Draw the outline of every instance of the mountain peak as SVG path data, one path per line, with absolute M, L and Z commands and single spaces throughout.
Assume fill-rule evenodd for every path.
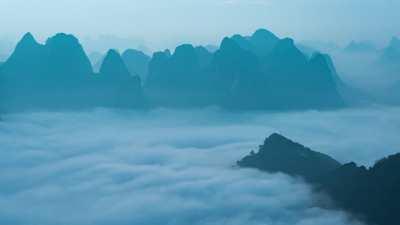
M 189 44 L 184 44 L 177 46 L 174 52 L 174 55 L 181 55 L 181 54 L 185 55 L 185 54 L 194 52 L 194 48 L 193 45 Z
M 270 135 L 265 141 L 265 143 L 274 142 L 293 142 L 291 141 L 282 135 L 278 133 L 274 133 Z
M 194 65 L 197 61 L 197 57 L 195 49 L 192 44 L 184 44 L 179 46 L 175 49 L 175 50 L 172 56 L 172 61 L 175 65 L 174 64 L 175 69 L 181 69 L 186 67 L 189 66 L 189 67 Z
M 47 39 L 46 44 L 46 45 L 51 46 L 56 45 L 54 46 L 67 47 L 73 47 L 77 46 L 81 47 L 78 39 L 74 36 L 70 34 L 61 33 L 57 33 L 57 34 Z
M 48 38 L 45 45 L 48 56 L 48 62 L 51 73 L 61 75 L 68 77 L 73 76 L 79 76 L 83 78 L 85 76 L 92 73 L 93 71 L 91 63 L 78 39 L 74 36 L 69 34 L 59 33 L 49 38 Z
M 21 42 L 33 42 L 37 43 L 37 42 L 33 35 L 31 34 L 33 33 L 28 32 L 25 34 L 24 35 L 21 40 Z
M 122 56 L 121 56 L 131 75 L 138 75 L 143 81 L 147 75 L 148 71 L 148 65 L 151 59 L 150 57 L 143 52 L 139 50 L 133 49 L 128 49 L 123 52 Z
M 258 37 L 263 38 L 272 39 L 270 38 L 275 39 L 279 39 L 275 34 L 266 29 L 259 29 L 255 31 L 252 36 L 254 38 Z
M 233 40 L 230 38 L 226 37 L 222 40 L 219 51 L 227 51 L 229 52 L 234 51 L 238 49 L 240 49 L 239 45 Z
M 106 60 L 107 58 L 110 59 L 110 58 L 113 59 L 120 58 L 121 57 L 120 53 L 116 50 L 115 49 L 112 49 L 108 50 L 108 51 L 105 58 Z
M 100 74 L 110 77 L 129 77 L 130 75 L 129 71 L 124 62 L 121 56 L 117 50 L 111 49 L 107 52 L 107 53 L 101 66 L 100 70 Z
M 149 58 L 149 56 L 148 56 L 143 52 L 139 50 L 135 49 L 128 49 L 124 51 L 122 55 L 123 58 L 131 56 L 138 57 L 145 57 Z
M 340 167 L 341 164 L 327 155 L 314 151 L 298 143 L 294 142 L 283 136 L 277 133 L 274 133 L 266 139 L 263 145 L 259 146 L 259 150 L 257 153 L 251 152 L 251 154 L 245 157 L 237 163 L 240 167 L 251 168 L 256 168 L 264 171 L 273 172 L 282 172 L 291 175 L 297 175 L 309 180 L 313 180 L 325 172 L 331 171 Z
M 281 60 L 294 63 L 298 66 L 305 64 L 307 60 L 306 56 L 299 50 L 295 44 L 293 39 L 289 38 L 285 38 L 280 40 L 279 40 L 275 46 L 274 47 L 273 52 L 278 62 L 282 63 Z
M 172 55 L 170 50 L 168 49 L 166 49 L 162 52 L 164 53 L 166 57 L 171 57 L 171 55 Z
M 18 43 L 16 48 L 35 46 L 41 45 L 36 41 L 36 40 L 33 35 L 29 32 L 27 33 L 26 33 Z

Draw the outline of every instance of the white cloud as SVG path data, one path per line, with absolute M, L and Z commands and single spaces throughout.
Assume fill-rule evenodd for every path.
M 279 131 L 303 143 L 334 155 L 368 162 L 374 157 L 387 154 L 387 145 L 400 144 L 394 136 L 399 130 L 399 109 L 382 109 L 330 112 L 278 113 L 265 114 L 261 113 L 228 113 L 213 109 L 186 112 L 167 110 L 157 110 L 149 112 L 139 112 L 100 110 L 84 112 L 54 113 L 39 113 L 12 115 L 4 115 L 0 125 L 0 223 L 22 225 L 85 224 L 148 224 L 241 225 L 264 224 L 283 225 L 290 224 L 301 225 L 322 224 L 327 225 L 358 224 L 342 212 L 327 210 L 316 207 L 315 203 L 318 199 L 302 181 L 280 174 L 269 174 L 251 170 L 243 170 L 232 167 L 236 161 L 260 144 L 265 136 L 274 131 Z M 373 137 L 371 129 L 379 135 Z

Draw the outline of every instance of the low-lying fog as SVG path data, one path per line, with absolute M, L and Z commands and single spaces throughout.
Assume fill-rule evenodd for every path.
M 314 205 L 324 197 L 311 194 L 310 188 L 301 181 L 281 174 L 269 174 L 251 170 L 244 170 L 233 167 L 236 161 L 263 142 L 264 138 L 274 132 L 278 132 L 315 150 L 329 154 L 343 162 L 352 161 L 370 165 L 377 159 L 400 150 L 400 108 L 382 108 L 320 112 L 315 111 L 283 113 L 229 113 L 210 108 L 204 110 L 180 111 L 160 109 L 149 112 L 118 111 L 102 109 L 84 112 L 15 114 L 2 116 L 0 123 L 0 224 L 47 225 L 125 224 L 178 225 L 196 224 L 217 225 L 225 224 L 234 225 L 272 224 L 283 225 L 291 224 L 302 225 L 322 224 L 326 225 L 359 224 L 343 212 L 323 209 Z

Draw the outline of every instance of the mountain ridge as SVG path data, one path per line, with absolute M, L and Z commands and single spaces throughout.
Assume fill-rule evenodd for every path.
M 333 63 L 328 65 L 323 59 L 307 58 L 295 45 L 293 40 L 288 38 L 281 39 L 268 30 L 258 29 L 250 36 L 235 35 L 223 39 L 218 50 L 211 52 L 204 47 L 185 44 L 178 46 L 172 54 L 169 50 L 154 53 L 150 59 L 139 51 L 129 50 L 115 58 L 121 72 L 112 72 L 127 74 L 126 69 L 132 75 L 140 76 L 140 89 L 143 89 L 143 95 L 153 107 L 163 106 L 172 107 L 201 107 L 214 105 L 233 110 L 293 110 L 339 108 L 344 107 L 345 103 L 338 92 L 337 84 L 341 79 L 332 72 Z M 24 99 L 29 100 L 26 96 L 36 96 L 36 91 L 29 92 L 31 86 L 51 92 L 55 92 L 63 99 L 68 99 L 67 93 L 72 91 L 80 102 L 82 94 L 89 106 L 91 96 L 85 93 L 85 87 L 91 90 L 91 94 L 96 95 L 93 80 L 100 76 L 106 76 L 104 71 L 94 72 L 90 61 L 78 39 L 72 35 L 61 33 L 52 36 L 43 44 L 39 44 L 31 34 L 27 33 L 18 44 L 12 55 L 1 67 L 0 85 L 6 97 L 4 109 L 21 104 L 36 106 L 35 100 L 40 101 L 40 98 L 47 98 L 50 104 L 49 93 L 44 93 L 31 103 L 24 103 Z M 130 89 L 126 88 L 126 95 L 130 95 Z M 73 106 L 73 100 L 69 98 L 69 105 Z M 112 79 L 117 79 L 118 74 L 114 74 Z M 135 93 L 138 87 L 132 84 Z M 21 90 L 24 96 L 15 90 Z
M 400 202 L 400 175 L 398 172 L 400 169 L 400 153 L 389 156 L 378 161 L 371 167 L 359 166 L 353 162 L 342 164 L 327 155 L 312 150 L 298 143 L 292 141 L 278 134 L 271 134 L 259 148 L 259 152 L 255 153 L 254 151 L 237 162 L 237 165 L 242 168 L 251 168 L 272 173 L 281 172 L 293 176 L 298 176 L 303 178 L 313 187 L 315 191 L 327 194 L 333 201 L 334 207 L 346 210 L 365 222 L 378 225 L 392 225 L 397 223 L 398 219 L 397 213 L 400 209 L 399 200 Z

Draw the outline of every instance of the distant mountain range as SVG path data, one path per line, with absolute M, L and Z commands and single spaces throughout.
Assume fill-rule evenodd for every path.
M 94 74 L 90 62 L 78 40 L 73 35 L 58 34 L 48 39 L 45 44 L 39 44 L 29 32 L 22 39 L 17 45 L 13 53 L 0 68 L 0 93 L 1 99 L 0 106 L 3 111 L 8 111 L 32 109 L 69 109 L 98 106 L 113 107 L 135 106 L 140 107 L 144 105 L 140 82 L 140 78 L 130 75 L 119 54 L 114 51 L 110 51 L 101 66 L 100 73 Z
M 374 52 L 378 51 L 376 47 L 375 47 L 373 43 L 367 41 L 355 42 L 357 41 L 353 41 L 343 50 L 349 53 L 363 53 Z
M 335 206 L 349 211 L 359 218 L 371 224 L 382 225 L 393 225 L 398 223 L 398 216 L 397 214 L 400 210 L 400 172 L 400 154 L 393 155 L 379 161 L 372 168 L 367 168 L 363 166 L 358 166 L 354 163 L 348 163 L 343 165 L 329 156 L 312 150 L 300 144 L 294 142 L 286 138 L 279 134 L 273 134 L 265 140 L 264 144 L 260 146 L 258 152 L 253 151 L 237 163 L 240 167 L 247 168 L 255 168 L 263 171 L 272 172 L 280 172 L 295 176 L 303 177 L 307 181 L 311 183 L 317 191 L 321 191 L 326 193 L 331 197 L 335 204 Z
M 259 109 L 278 110 L 338 108 L 346 105 L 338 89 L 342 83 L 335 71 L 330 56 L 317 53 L 308 58 L 296 46 L 293 40 L 288 38 L 281 39 L 265 29 L 260 29 L 250 36 L 236 35 L 224 38 L 219 48 L 209 52 L 213 47 L 195 47 L 189 44 L 178 46 L 172 54 L 169 50 L 157 52 L 151 57 L 137 50 L 127 50 L 121 55 L 115 51 L 109 51 L 98 66 L 99 72 L 94 72 L 91 62 L 77 39 L 73 35 L 58 34 L 48 39 L 45 44 L 39 44 L 30 33 L 26 34 L 17 45 L 13 53 L 0 68 L 0 106 L 2 110 L 16 110 L 36 108 L 76 108 L 98 106 L 127 107 L 142 108 L 150 106 L 187 107 L 198 107 L 215 105 L 231 109 Z M 98 59 L 99 55 L 91 56 Z
M 267 30 L 258 30 L 252 36 L 246 37 L 235 35 L 229 38 L 224 38 L 219 48 L 215 53 L 211 53 L 202 47 L 194 47 L 190 45 L 179 45 L 171 56 L 164 52 L 155 53 L 149 65 L 149 71 L 148 78 L 145 83 L 145 91 L 149 97 L 149 101 L 156 105 L 171 105 L 184 107 L 188 105 L 203 105 L 212 104 L 221 105 L 229 108 L 250 109 L 281 109 L 332 108 L 344 106 L 344 101 L 338 92 L 336 80 L 329 64 L 329 57 L 321 54 L 315 54 L 309 59 L 296 47 L 292 39 L 280 39 Z

